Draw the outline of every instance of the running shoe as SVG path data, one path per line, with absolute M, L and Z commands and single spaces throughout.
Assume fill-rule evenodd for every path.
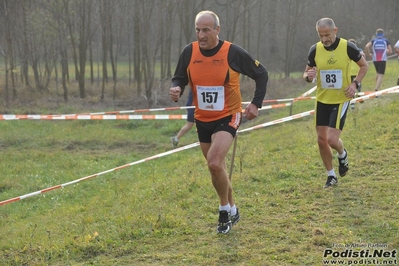
M 232 223 L 229 217 L 229 215 L 227 211 L 219 211 L 219 217 L 217 229 L 217 232 L 221 234 L 226 234 L 230 232 L 232 225 Z
M 232 225 L 235 225 L 240 219 L 241 218 L 239 212 L 238 208 L 237 207 L 237 211 L 235 215 L 231 215 L 230 217 Z
M 175 137 L 171 137 L 171 144 L 173 149 L 174 149 L 178 147 L 179 140 Z
M 339 164 L 339 175 L 342 177 L 346 175 L 348 170 L 349 170 L 348 154 L 346 150 L 345 148 L 345 150 L 346 154 L 344 158 L 338 158 Z
M 336 176 L 328 176 L 327 180 L 324 186 L 324 188 L 328 188 L 337 184 L 338 182 L 338 180 Z

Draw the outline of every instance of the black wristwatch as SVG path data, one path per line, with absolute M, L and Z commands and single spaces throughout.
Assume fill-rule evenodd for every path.
M 356 84 L 356 89 L 360 89 L 359 88 L 361 84 L 361 83 L 356 80 L 352 80 L 354 81 L 352 82 Z

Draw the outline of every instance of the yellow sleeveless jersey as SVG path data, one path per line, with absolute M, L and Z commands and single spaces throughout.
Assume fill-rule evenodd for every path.
M 351 60 L 347 53 L 347 40 L 341 38 L 337 48 L 332 51 L 327 51 L 321 42 L 316 43 L 316 53 L 315 60 L 318 72 L 317 88 L 316 93 L 316 100 L 326 104 L 338 104 L 351 100 L 345 96 L 345 89 L 350 83 Z
M 228 61 L 228 54 L 231 43 L 224 40 L 223 45 L 215 55 L 208 57 L 201 54 L 198 42 L 192 42 L 192 55 L 189 65 L 187 69 L 190 85 L 193 91 L 193 100 L 196 106 L 195 117 L 198 121 L 207 122 L 214 121 L 242 111 L 239 77 L 239 73 L 230 68 Z

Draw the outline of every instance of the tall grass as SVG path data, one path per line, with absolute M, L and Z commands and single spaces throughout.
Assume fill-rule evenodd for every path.
M 321 265 L 324 250 L 338 244 L 367 243 L 380 243 L 388 245 L 387 250 L 399 249 L 399 202 L 398 163 L 399 127 L 398 122 L 399 98 L 398 94 L 390 94 L 358 104 L 349 113 L 342 137 L 349 154 L 350 170 L 347 176 L 339 179 L 339 185 L 331 189 L 323 189 L 326 176 L 316 145 L 316 138 L 312 116 L 281 124 L 240 134 L 238 138 L 233 175 L 236 200 L 243 218 L 227 236 L 216 235 L 218 200 L 211 184 L 205 161 L 198 147 L 108 173 L 86 181 L 12 203 L 0 206 L 0 260 L 3 265 L 291 265 Z M 1 155 L 0 201 L 97 173 L 170 150 L 169 138 L 182 126 L 182 121 L 165 120 L 160 121 L 9 121 L 0 123 L 1 137 L 0 141 Z M 244 123 L 242 128 L 288 115 L 288 109 L 278 109 L 264 112 L 254 121 Z M 313 101 L 298 101 L 294 107 L 294 113 L 310 110 L 313 106 Z M 389 68 L 383 86 L 387 88 L 396 84 L 396 72 Z M 363 84 L 364 92 L 373 87 L 374 71 L 372 65 Z M 193 130 L 180 141 L 185 145 L 196 141 L 196 134 Z M 230 167 L 231 153 L 227 163 Z

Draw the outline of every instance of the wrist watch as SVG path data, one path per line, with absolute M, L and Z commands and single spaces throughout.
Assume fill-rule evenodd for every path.
M 356 84 L 356 89 L 360 89 L 359 88 L 361 84 L 361 83 L 356 80 L 352 80 L 354 81 L 352 82 Z

